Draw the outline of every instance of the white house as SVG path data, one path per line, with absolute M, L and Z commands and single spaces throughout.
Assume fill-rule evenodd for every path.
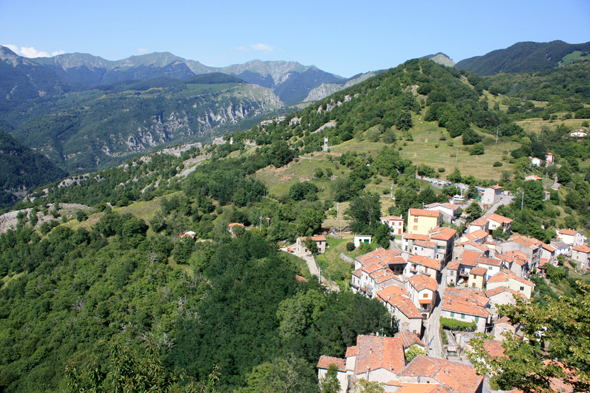
M 488 187 L 484 189 L 484 192 L 481 201 L 483 205 L 492 205 L 499 201 L 501 197 L 502 193 L 502 187 L 498 185 L 493 185 L 495 186 Z
M 438 286 L 437 282 L 432 278 L 423 274 L 417 274 L 416 276 L 410 277 L 406 283 L 406 288 L 408 291 L 410 298 L 414 304 L 420 311 L 423 315 L 427 316 L 431 311 L 436 301 Z
M 490 290 L 499 287 L 506 287 L 523 294 L 527 299 L 530 299 L 534 288 L 534 283 L 521 277 L 519 277 L 509 270 L 504 270 L 491 277 L 487 282 L 487 289 Z
M 489 305 L 489 300 L 480 290 L 475 290 L 452 288 L 447 288 L 442 299 L 441 317 L 453 319 L 463 322 L 470 323 L 475 322 L 477 332 L 485 332 L 487 326 L 491 321 L 491 314 L 488 309 Z
M 370 244 L 372 241 L 372 236 L 370 235 L 359 235 L 355 234 L 353 240 L 355 247 L 359 247 L 361 243 L 363 243 Z
M 584 245 L 579 246 L 572 248 L 572 254 L 571 258 L 578 263 L 577 269 L 584 271 L 588 270 L 590 259 L 590 247 Z
M 584 235 L 577 231 L 569 229 L 561 229 L 557 234 L 557 239 L 562 241 L 567 244 L 575 247 L 588 244 L 588 239 Z
M 402 235 L 403 233 L 403 229 L 404 221 L 402 216 L 396 217 L 398 216 L 386 216 L 380 218 L 382 224 L 383 224 L 387 225 L 390 229 L 390 234 L 393 235 Z

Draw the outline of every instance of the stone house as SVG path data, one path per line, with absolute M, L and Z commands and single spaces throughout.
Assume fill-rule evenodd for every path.
M 587 271 L 589 266 L 590 254 L 590 247 L 584 245 L 579 246 L 572 248 L 572 254 L 571 259 L 577 262 L 577 269 L 583 271 Z
M 327 248 L 327 242 L 325 236 L 312 236 L 311 238 L 316 244 L 318 251 L 320 254 L 325 252 Z M 296 252 L 301 253 L 308 254 L 309 252 L 305 243 L 309 237 L 298 237 L 296 243 Z

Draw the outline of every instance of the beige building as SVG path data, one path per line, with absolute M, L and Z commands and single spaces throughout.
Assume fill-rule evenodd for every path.
M 319 253 L 324 253 L 327 247 L 326 238 L 323 236 L 312 236 L 311 238 L 316 244 Z M 309 251 L 305 244 L 307 237 L 301 237 L 297 238 L 296 245 L 296 249 L 298 253 L 303 253 L 307 254 Z
M 572 248 L 572 254 L 571 258 L 578 263 L 577 269 L 584 271 L 588 270 L 589 265 L 590 253 L 590 247 L 584 245 L 579 246 Z
M 487 290 L 493 289 L 499 287 L 505 287 L 509 288 L 514 291 L 518 292 L 522 294 L 528 299 L 530 299 L 534 288 L 534 284 L 530 281 L 523 278 L 519 277 L 513 273 L 509 270 L 504 270 L 491 277 L 487 282 Z
M 469 271 L 468 286 L 470 288 L 474 288 L 483 289 L 485 282 L 485 278 L 487 271 L 487 269 L 483 267 L 475 267 Z

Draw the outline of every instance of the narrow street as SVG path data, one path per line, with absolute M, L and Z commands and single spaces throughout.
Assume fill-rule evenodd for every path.
M 445 266 L 442 272 L 441 282 L 439 286 L 439 294 L 436 305 L 430 316 L 427 323 L 427 327 L 425 335 L 426 343 L 428 347 L 428 355 L 432 357 L 442 358 L 443 348 L 439 333 L 440 329 L 440 319 L 442 300 L 446 286 L 446 277 L 447 271 Z

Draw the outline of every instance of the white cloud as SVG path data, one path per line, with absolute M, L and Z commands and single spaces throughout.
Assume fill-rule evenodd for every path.
M 148 50 L 144 48 L 138 48 L 137 52 L 138 51 L 140 53 L 146 53 Z
M 8 48 L 17 54 L 29 58 L 44 57 L 48 57 L 55 56 L 66 52 L 62 50 L 52 52 L 51 56 L 48 52 L 38 50 L 33 47 L 18 47 L 15 45 L 7 44 L 2 46 L 4 46 Z
M 265 51 L 270 52 L 275 51 L 273 47 L 269 45 L 260 43 L 250 45 L 246 47 L 242 46 L 237 48 L 238 50 L 245 51 L 249 51 L 253 50 L 258 51 Z

